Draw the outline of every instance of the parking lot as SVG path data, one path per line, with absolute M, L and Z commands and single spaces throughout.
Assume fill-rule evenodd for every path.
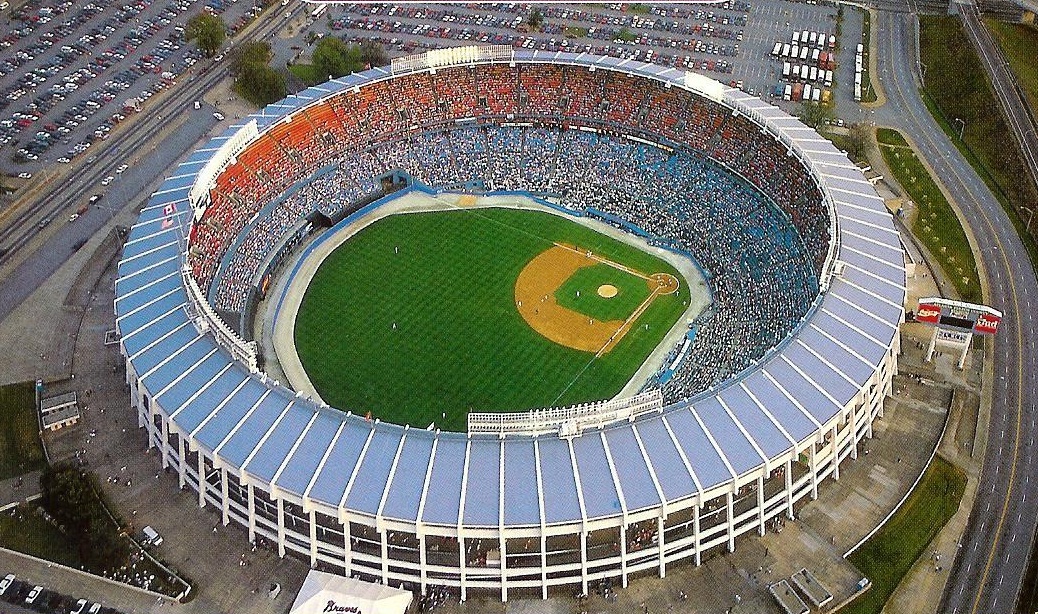
M 59 3 L 31 0 L 3 11 L 9 25 L 0 42 L 0 172 L 27 177 L 49 163 L 67 163 L 76 156 L 84 155 L 93 143 L 107 138 L 116 125 L 144 107 L 149 97 L 170 86 L 202 57 L 183 37 L 184 26 L 189 18 L 203 9 L 221 15 L 229 25 L 239 28 L 257 11 L 250 2 L 233 0 L 142 0 L 111 6 L 102 0 L 80 5 L 69 0 Z
M 119 611 L 96 602 L 61 594 L 48 589 L 46 586 L 18 578 L 13 573 L 0 577 L 0 599 L 4 604 L 3 611 L 17 614 L 34 612 L 49 614 L 119 614 Z
M 441 47 L 476 44 L 501 44 L 523 49 L 596 53 L 695 70 L 796 112 L 796 105 L 772 97 L 776 85 L 782 81 L 782 61 L 770 54 L 776 41 L 790 42 L 793 32 L 808 30 L 836 36 L 838 7 L 813 0 L 808 2 L 730 0 L 722 4 L 706 6 L 674 5 L 550 5 L 537 7 L 544 20 L 535 31 L 528 23 L 532 5 L 496 3 L 477 5 L 422 5 L 357 4 L 335 5 L 276 46 L 275 66 L 287 61 L 308 62 L 313 36 L 337 35 L 352 43 L 370 39 L 382 44 L 393 57 Z M 861 14 L 850 7 L 844 13 L 841 44 L 834 63 L 853 65 L 854 46 L 860 41 Z M 839 92 L 832 92 L 839 105 Z

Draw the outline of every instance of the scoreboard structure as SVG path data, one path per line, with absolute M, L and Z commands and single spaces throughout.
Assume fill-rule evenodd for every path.
M 955 348 L 961 352 L 957 365 L 962 370 L 974 334 L 996 335 L 1003 313 L 988 306 L 969 303 L 937 297 L 919 298 L 918 308 L 915 314 L 916 321 L 932 325 L 934 329 L 925 359 L 930 362 L 938 345 Z

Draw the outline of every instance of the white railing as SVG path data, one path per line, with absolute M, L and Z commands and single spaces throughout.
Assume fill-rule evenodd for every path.
M 250 143 L 259 136 L 256 119 L 250 119 L 237 130 L 238 131 L 222 143 L 217 150 L 198 173 L 197 177 L 189 193 L 189 200 L 195 211 L 195 220 L 199 219 L 205 211 L 201 206 L 203 198 L 211 189 L 220 173 L 235 160 L 235 156 L 239 153 Z
M 191 309 L 188 314 L 199 333 L 211 332 L 218 343 L 232 354 L 233 358 L 242 362 L 254 373 L 258 371 L 257 346 L 255 341 L 247 342 L 231 329 L 215 312 L 198 286 L 192 274 L 190 266 L 185 263 L 182 267 L 183 284 L 187 293 Z
M 433 50 L 427 52 L 393 59 L 391 63 L 391 73 L 396 74 L 444 66 L 459 65 L 464 65 L 487 61 L 507 61 L 513 58 L 513 50 L 511 46 L 503 45 L 482 45 L 446 48 Z
M 630 397 L 564 407 L 537 409 L 520 413 L 469 413 L 468 418 L 468 433 L 496 434 L 502 438 L 508 435 L 530 436 L 556 432 L 562 438 L 575 437 L 588 428 L 599 428 L 623 420 L 632 421 L 638 416 L 648 413 L 661 411 L 663 406 L 662 393 L 657 389 Z

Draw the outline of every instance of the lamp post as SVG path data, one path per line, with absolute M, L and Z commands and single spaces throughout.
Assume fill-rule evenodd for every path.
M 964 130 L 965 126 L 965 121 L 959 118 L 954 118 L 954 121 L 959 123 L 960 125 L 959 136 L 959 140 L 962 141 L 963 139 Z

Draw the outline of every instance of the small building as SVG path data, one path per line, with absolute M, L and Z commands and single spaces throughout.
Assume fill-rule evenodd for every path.
M 40 410 L 41 422 L 43 430 L 55 431 L 75 424 L 80 420 L 80 411 L 78 405 L 78 395 L 75 391 L 41 400 Z

